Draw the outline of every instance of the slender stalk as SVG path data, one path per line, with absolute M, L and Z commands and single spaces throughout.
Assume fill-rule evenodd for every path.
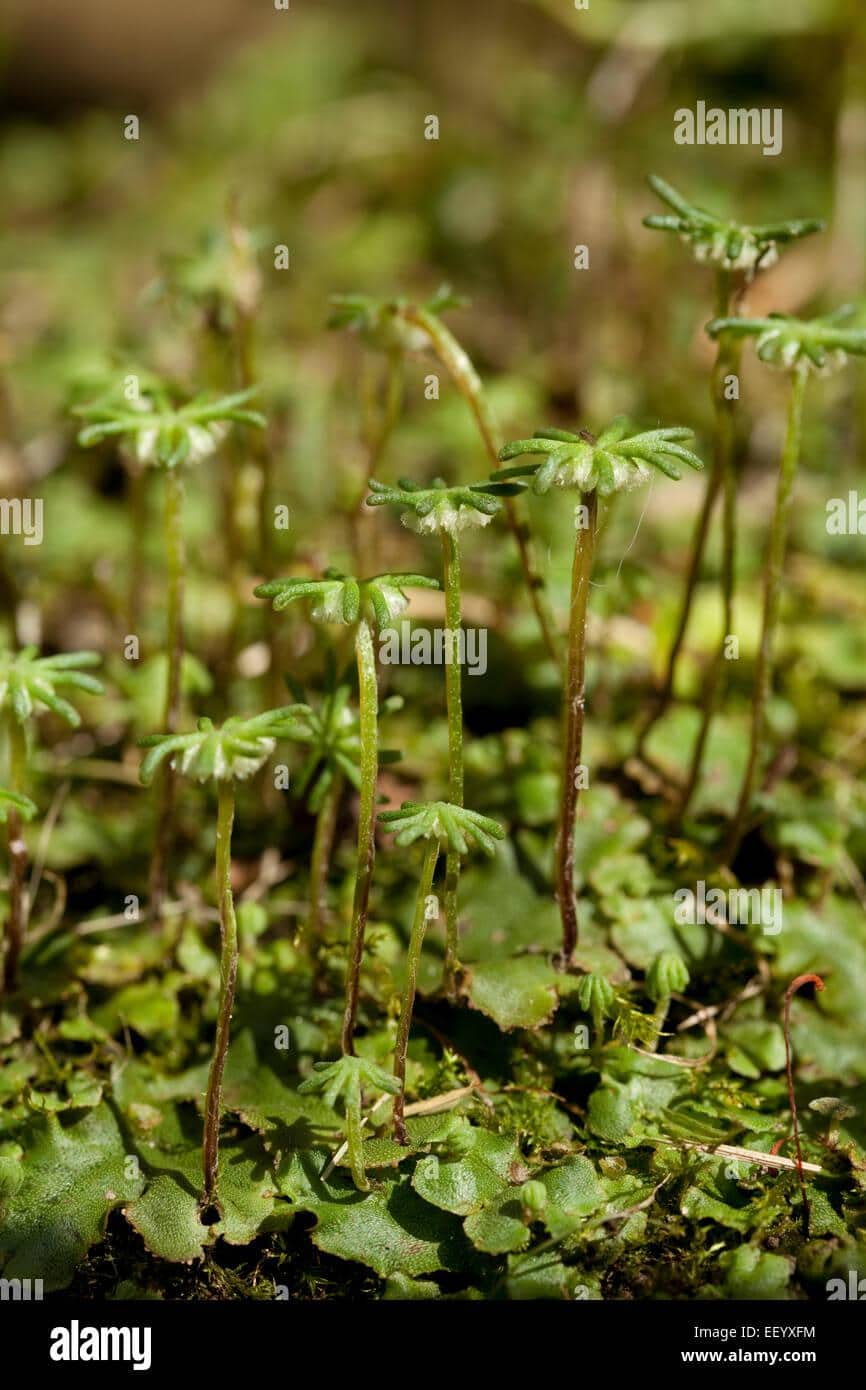
M 238 578 L 243 566 L 241 537 L 238 522 L 239 508 L 237 494 L 239 478 L 244 456 L 239 440 L 239 432 L 235 428 L 217 460 L 221 534 L 223 545 L 224 577 L 234 599 L 237 592 Z M 229 338 L 219 322 L 219 316 L 206 313 L 203 320 L 203 330 L 200 341 L 200 376 L 218 393 L 235 389 L 237 378 L 237 347 L 234 337 Z M 233 625 L 221 663 L 228 668 L 233 658 L 237 635 L 237 611 L 232 616 Z
M 786 1058 L 787 1091 L 791 1113 L 797 1160 L 797 1170 L 804 1210 L 805 1234 L 809 1234 L 810 1207 L 804 1177 L 799 1125 L 794 1083 L 792 1051 L 790 1036 L 790 1006 L 793 995 L 805 984 L 812 983 L 820 993 L 826 988 L 823 979 L 815 973 L 806 973 L 797 977 L 789 984 L 784 996 L 784 1035 Z
M 165 469 L 165 504 L 164 525 L 167 565 L 167 594 L 166 598 L 168 671 L 163 724 L 165 732 L 174 733 L 178 730 L 181 708 L 183 651 L 184 647 L 183 604 L 185 569 L 185 552 L 183 532 L 183 478 L 178 468 Z M 160 923 L 167 884 L 167 863 L 173 828 L 175 777 L 170 766 L 166 763 L 160 772 L 157 794 L 157 826 L 150 880 L 151 917 L 154 923 Z
M 346 985 L 346 1000 L 341 1039 L 341 1048 L 344 1055 L 354 1055 L 354 1031 L 356 1022 L 367 915 L 375 852 L 375 808 L 378 774 L 378 693 L 374 646 L 371 629 L 366 620 L 360 619 L 356 635 L 356 652 L 359 686 L 359 709 L 361 752 L 361 779 L 356 870 L 349 958 Z
M 144 573 L 144 546 L 147 533 L 147 488 L 145 468 L 137 464 L 129 464 L 127 474 L 129 482 L 129 507 L 130 527 L 126 614 L 126 634 L 136 634 L 139 630 Z
M 441 321 L 420 307 L 412 307 L 405 310 L 406 319 L 424 330 L 429 337 L 435 353 L 469 406 L 494 471 L 500 467 L 496 432 L 479 377 L 468 355 Z M 559 667 L 561 659 L 553 618 L 547 598 L 544 580 L 537 568 L 530 530 L 518 509 L 514 498 L 505 498 L 506 519 L 517 546 L 524 581 L 546 650 L 552 661 Z
M 577 530 L 573 560 L 563 716 L 563 753 L 559 818 L 555 849 L 556 863 L 556 895 L 563 927 L 563 940 L 560 967 L 567 970 L 572 961 L 578 938 L 578 919 L 574 888 L 574 840 L 578 795 L 577 782 L 582 750 L 585 700 L 585 667 L 587 608 L 597 515 L 597 493 L 591 490 L 583 498 L 587 511 L 587 526 Z
M 724 479 L 723 446 L 721 441 L 722 405 L 719 389 L 725 373 L 721 367 L 729 352 L 723 338 L 719 343 L 712 377 L 714 400 L 716 408 L 716 449 L 712 468 L 708 476 L 702 506 L 695 525 L 688 565 L 682 605 L 661 686 L 657 692 L 649 719 L 642 729 L 638 742 L 637 750 L 639 755 L 643 753 L 649 733 L 669 707 L 672 699 L 676 669 L 687 629 L 705 552 L 711 518 Z M 730 271 L 718 270 L 716 280 L 716 317 L 726 317 L 730 311 L 731 295 Z
M 220 499 L 223 537 L 225 544 L 225 576 L 234 594 L 237 590 L 238 576 L 243 570 L 243 547 L 238 519 L 241 509 L 239 497 L 239 482 L 244 456 L 244 452 L 238 440 L 232 437 L 228 446 L 222 453 L 220 472 Z
M 340 775 L 334 774 L 317 813 L 310 867 L 310 908 L 307 921 L 307 928 L 311 949 L 315 952 L 321 930 L 325 899 L 325 887 L 332 850 L 338 810 L 344 780 Z
M 178 726 L 181 703 L 181 681 L 184 640 L 183 623 L 183 610 L 185 567 L 185 553 L 183 524 L 184 480 L 178 468 L 166 469 L 165 528 L 167 563 L 167 643 L 169 662 L 164 719 L 165 732 L 175 732 Z
M 7 817 L 7 837 L 10 872 L 9 911 L 7 922 L 6 947 L 3 963 L 3 986 L 7 993 L 13 991 L 17 981 L 18 963 L 25 939 L 29 915 L 29 897 L 27 873 L 28 860 L 26 843 L 23 836 L 22 819 L 17 810 L 10 808 Z M 6 722 L 10 790 L 23 794 L 25 789 L 26 767 L 26 733 L 14 716 L 10 716 Z
M 434 873 L 439 854 L 439 840 L 431 838 L 427 845 L 418 886 L 413 922 L 407 954 L 406 967 L 406 979 L 401 1006 L 401 1011 L 395 1048 L 394 1074 L 401 1085 L 401 1090 L 395 1098 L 393 1114 L 395 1140 L 404 1145 L 407 1141 L 404 1114 L 405 1101 L 404 1092 L 408 1042 L 416 990 L 418 968 L 427 922 L 427 900 L 431 893 Z
M 365 1192 L 370 1190 L 370 1183 L 366 1175 L 363 1150 L 363 1135 L 360 1102 L 347 1100 L 345 1104 L 345 1132 L 350 1169 L 355 1186 L 360 1191 Z
M 317 813 L 310 867 L 310 908 L 307 920 L 306 932 L 312 968 L 312 983 L 314 992 L 318 997 L 326 992 L 323 968 L 323 920 L 325 908 L 327 876 L 333 847 L 338 810 L 343 787 L 343 777 L 335 773 Z
M 388 354 L 386 373 L 384 402 L 380 412 L 378 421 L 368 444 L 369 455 L 368 462 L 369 476 L 375 476 L 400 416 L 403 398 L 403 378 L 402 359 L 397 351 Z
M 274 571 L 274 527 L 273 504 L 274 468 L 273 443 L 266 430 L 248 429 L 243 432 L 240 448 L 246 448 L 257 469 L 259 486 L 257 528 L 258 553 L 256 559 L 256 567 L 266 579 L 272 578 Z M 256 383 L 256 312 L 236 307 L 234 338 L 237 383 L 242 391 L 250 388 Z M 272 607 L 267 607 L 264 616 L 265 635 L 270 657 L 265 686 L 273 703 L 279 705 L 283 691 L 279 673 L 277 616 Z M 234 583 L 235 607 L 229 653 L 233 661 L 239 644 L 243 612 L 243 604 L 238 585 Z M 239 578 L 242 568 L 240 536 L 235 534 L 231 573 Z M 237 534 L 237 523 L 233 517 L 232 524 Z M 232 507 L 236 504 L 233 490 Z
M 273 567 L 272 556 L 273 529 L 271 512 L 272 458 L 266 432 L 253 429 L 243 431 L 248 437 L 245 442 L 248 454 L 255 463 L 259 478 L 258 517 L 258 551 L 257 566 L 266 579 L 272 577 Z M 236 308 L 234 339 L 238 388 L 244 390 L 251 388 L 256 382 L 255 347 L 255 313 Z
M 245 540 L 240 522 L 244 509 L 244 470 L 247 459 L 247 443 L 240 438 L 240 432 L 235 429 L 227 442 L 220 461 L 221 475 L 221 507 L 223 536 L 225 541 L 224 576 L 231 600 L 230 620 L 220 656 L 220 691 L 224 693 L 235 670 L 236 659 L 242 642 L 243 604 L 241 593 L 246 568 L 245 559 Z
M 706 545 L 710 520 L 719 490 L 721 481 L 717 467 L 714 465 L 708 478 L 704 498 L 695 528 L 687 572 L 683 602 L 661 687 L 656 696 L 651 717 L 641 733 L 638 749 L 641 753 L 651 730 L 669 708 L 671 702 L 676 668 L 686 631 Z
M 231 883 L 231 838 L 234 815 L 234 785 L 229 779 L 218 782 L 218 809 L 216 851 L 216 879 L 219 902 L 221 940 L 220 985 L 217 1027 L 206 1095 L 203 1152 L 203 1208 L 210 1206 L 217 1198 L 219 1132 L 222 1082 L 228 1048 L 238 962 L 238 938 Z
M 463 806 L 464 790 L 462 690 L 462 675 L 460 663 L 461 603 L 461 579 L 459 546 L 455 535 L 445 530 L 442 534 L 444 581 L 448 648 L 446 652 L 446 692 L 449 750 L 449 765 L 448 800 L 452 805 Z M 449 848 L 446 858 L 445 908 L 446 922 L 446 947 L 444 969 L 444 987 L 448 996 L 453 998 L 456 992 L 456 974 L 459 944 L 458 891 L 460 868 L 460 855 Z
M 403 400 L 404 384 L 402 358 L 400 352 L 392 351 L 387 354 L 385 377 L 384 401 L 376 408 L 374 390 L 369 384 L 363 393 L 365 398 L 363 432 L 367 453 L 366 476 L 349 516 L 350 538 L 357 571 L 366 574 L 373 566 L 364 521 L 367 516 L 366 500 L 369 479 L 376 476 L 390 440 L 399 420 Z
M 778 478 L 775 505 L 764 567 L 764 599 L 762 629 L 753 690 L 749 752 L 738 804 L 730 828 L 724 852 L 724 863 L 730 863 L 739 848 L 756 783 L 766 707 L 771 687 L 773 648 L 780 607 L 782 572 L 786 547 L 788 519 L 801 445 L 803 404 L 807 377 L 804 369 L 798 368 L 792 373 L 787 429 Z
M 671 1002 L 671 995 L 663 996 L 657 1001 L 652 1017 L 652 1021 L 655 1032 L 655 1036 L 649 1044 L 647 1050 L 656 1053 Z
M 720 343 L 712 378 L 716 424 L 715 437 L 716 442 L 715 463 L 719 472 L 722 490 L 722 630 L 719 645 L 702 692 L 703 714 L 686 782 L 681 797 L 678 810 L 679 818 L 685 814 L 699 780 L 710 725 L 716 711 L 725 667 L 726 642 L 733 629 L 733 605 L 735 574 L 736 484 L 735 454 L 736 444 L 735 402 L 725 398 L 725 378 L 738 372 L 741 353 L 739 343 L 731 340 L 726 346 L 724 337 Z

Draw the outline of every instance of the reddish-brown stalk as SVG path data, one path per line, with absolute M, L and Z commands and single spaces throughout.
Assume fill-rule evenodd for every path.
M 797 1107 L 795 1098 L 790 1030 L 790 1006 L 793 995 L 806 984 L 813 984 L 818 993 L 826 989 L 823 979 L 815 973 L 805 973 L 796 977 L 787 987 L 784 997 L 784 1034 L 786 1057 L 786 1070 L 788 1097 L 792 1118 L 799 1182 L 803 1202 L 805 1229 L 808 1235 L 810 1212 L 804 1175 Z

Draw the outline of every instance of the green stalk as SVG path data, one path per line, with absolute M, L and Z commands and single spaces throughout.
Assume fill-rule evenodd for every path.
M 417 892 L 413 922 L 406 960 L 406 979 L 401 1006 L 401 1011 L 395 1048 L 394 1074 L 401 1085 L 401 1090 L 395 1098 L 393 1114 L 395 1140 L 404 1145 L 407 1141 L 404 1115 L 405 1101 L 404 1092 L 408 1042 L 416 991 L 417 973 L 427 922 L 427 900 L 432 891 L 432 884 L 440 847 L 437 838 L 431 838 L 427 845 Z
M 563 715 L 563 753 L 558 827 L 556 841 L 556 895 L 563 927 L 563 942 L 560 967 L 566 970 L 572 962 L 578 939 L 578 921 L 574 887 L 574 838 L 578 796 L 577 779 L 581 758 L 584 721 L 587 608 L 597 514 L 597 494 L 592 490 L 583 499 L 587 509 L 588 525 L 576 532 L 571 588 L 566 675 Z
M 435 353 L 469 406 L 490 461 L 492 471 L 498 470 L 500 465 L 496 432 L 479 377 L 469 357 L 456 339 L 438 318 L 418 306 L 405 309 L 405 319 L 424 330 L 429 337 Z M 519 513 L 514 497 L 505 497 L 506 519 L 517 546 L 525 585 L 549 658 L 559 667 L 561 660 L 553 617 L 547 598 L 544 580 L 537 568 L 529 526 Z
M 369 457 L 368 462 L 369 476 L 376 475 L 388 444 L 398 422 L 402 406 L 403 394 L 403 375 L 402 360 L 399 352 L 393 352 L 388 355 L 387 363 L 384 401 L 377 424 L 369 443 Z
M 445 530 L 442 535 L 446 620 L 449 649 L 446 653 L 446 695 L 449 745 L 449 803 L 462 807 L 464 795 L 462 677 L 459 654 L 461 626 L 461 579 L 459 546 L 455 535 Z M 444 987 L 448 997 L 455 997 L 459 942 L 458 897 L 460 854 L 449 848 L 446 858 L 445 908 L 446 920 L 446 947 L 444 969 Z
M 249 436 L 246 442 L 248 453 L 256 466 L 259 478 L 258 535 L 259 552 L 257 566 L 267 579 L 272 577 L 273 568 L 272 555 L 273 530 L 271 513 L 272 459 L 266 432 L 253 429 L 244 432 Z M 235 320 L 235 332 L 236 370 L 239 389 L 244 390 L 251 388 L 256 381 L 255 350 L 255 315 L 237 308 Z
M 600 1047 L 604 1041 L 604 1034 L 605 1012 L 602 1006 L 598 1003 L 594 1003 L 591 1007 L 590 1013 L 593 1029 L 594 1044 L 596 1048 Z
M 682 817 L 687 809 L 699 780 L 710 725 L 716 711 L 725 667 L 725 648 L 728 635 L 733 631 L 733 604 L 735 573 L 736 487 L 735 451 L 736 447 L 735 401 L 725 399 L 724 390 L 725 377 L 738 374 L 741 353 L 739 341 L 731 341 L 727 346 L 723 337 L 720 343 L 712 379 L 716 426 L 715 465 L 719 473 L 722 489 L 722 598 L 723 608 L 722 631 L 719 645 L 702 692 L 703 713 L 688 775 L 680 800 L 678 815 Z
M 228 1048 L 238 962 L 238 938 L 231 883 L 231 838 L 235 804 L 233 783 L 228 780 L 218 782 L 218 808 L 216 850 L 216 879 L 219 902 L 221 940 L 220 985 L 217 1027 L 207 1088 L 204 1123 L 203 1166 L 204 1185 L 202 1207 L 206 1208 L 214 1203 L 217 1197 L 219 1132 L 222 1082 Z
M 222 541 L 224 545 L 224 576 L 235 602 L 230 633 L 221 662 L 227 671 L 231 668 L 237 643 L 237 597 L 238 577 L 243 567 L 241 538 L 238 525 L 237 483 L 244 457 L 235 428 L 217 460 Z M 218 393 L 235 389 L 237 377 L 237 346 L 234 338 L 228 340 L 214 317 L 208 313 L 204 318 L 200 346 L 200 376 Z
M 404 385 L 402 356 L 398 351 L 392 351 L 387 354 L 384 400 L 376 409 L 375 394 L 368 377 L 364 390 L 364 417 L 363 432 L 367 453 L 366 477 L 349 514 L 349 525 L 352 550 L 356 563 L 356 572 L 368 573 L 373 566 L 373 557 L 370 553 L 364 521 L 367 515 L 365 504 L 369 479 L 377 475 L 389 442 L 398 422 L 402 406 Z
M 721 378 L 721 364 L 727 351 L 723 339 L 719 344 L 713 374 L 713 388 L 716 407 L 717 440 L 713 466 L 707 478 L 705 493 L 693 536 L 681 609 L 661 686 L 656 696 L 650 717 L 642 730 L 638 741 L 637 752 L 642 756 L 650 731 L 669 708 L 672 698 L 676 669 L 687 629 L 705 552 L 711 518 L 718 495 L 724 480 L 721 437 L 719 432 L 721 425 L 718 385 Z M 731 296 L 730 271 L 718 270 L 716 280 L 716 317 L 725 317 L 729 314 Z
M 764 567 L 764 599 L 762 629 L 753 692 L 749 753 L 738 804 L 730 828 L 724 852 L 724 863 L 729 864 L 735 856 L 742 839 L 757 777 L 761 741 L 764 729 L 766 706 L 771 689 L 773 648 L 780 610 L 781 584 L 787 537 L 788 519 L 801 446 L 803 406 L 807 376 L 805 369 L 795 368 L 792 377 L 786 436 L 780 465 L 774 510 Z
M 129 487 L 129 511 L 131 530 L 129 541 L 129 565 L 127 583 L 126 634 L 136 634 L 139 630 L 144 573 L 144 547 L 147 534 L 147 487 L 146 472 L 143 466 L 130 463 L 127 468 Z
M 311 948 L 315 951 L 321 930 L 325 898 L 325 888 L 333 843 L 338 809 L 343 783 L 342 777 L 335 773 L 325 793 L 316 817 L 310 872 L 310 909 L 307 921 L 307 927 Z
M 349 959 L 346 986 L 346 1000 L 341 1039 L 341 1048 L 344 1055 L 354 1055 L 354 1031 L 356 1022 L 366 925 L 375 851 L 375 808 L 378 774 L 378 694 L 375 656 L 371 628 L 363 617 L 359 622 L 356 635 L 356 653 L 359 687 L 359 711 L 361 754 L 361 776 L 356 871 Z
M 181 703 L 181 679 L 184 641 L 183 624 L 183 608 L 185 569 L 185 551 L 183 529 L 184 481 L 179 468 L 166 469 L 165 532 L 168 575 L 167 596 L 167 642 L 169 658 L 169 668 L 164 717 L 165 732 L 175 732 L 178 727 Z
M 221 508 L 223 537 L 225 541 L 224 576 L 231 597 L 231 617 L 220 660 L 221 690 L 228 686 L 235 668 L 236 658 L 241 645 L 241 630 L 243 618 L 241 592 L 242 578 L 245 573 L 244 540 L 239 519 L 242 514 L 243 471 L 247 456 L 245 443 L 240 439 L 239 431 L 234 430 L 221 456 Z
M 366 1174 L 363 1147 L 364 1149 L 360 1102 L 347 1100 L 345 1104 L 345 1131 L 350 1169 L 355 1186 L 360 1191 L 365 1192 L 370 1190 L 370 1184 Z
M 27 880 L 27 849 L 23 834 L 23 821 L 17 810 L 10 808 L 7 815 L 7 837 L 10 872 L 9 916 L 7 922 L 6 947 L 3 964 L 3 986 L 7 993 L 14 989 L 17 981 L 18 964 L 26 934 L 29 915 L 29 898 Z M 25 790 L 27 753 L 25 730 L 11 714 L 6 721 L 10 790 L 23 794 Z
M 179 468 L 165 469 L 165 499 L 164 530 L 167 565 L 167 594 L 166 598 L 168 674 L 163 721 L 164 731 L 174 733 L 178 730 L 181 708 L 183 651 L 184 647 L 183 616 L 183 602 L 185 571 L 185 552 L 183 530 L 183 510 L 184 482 Z M 157 799 L 157 827 L 150 881 L 151 918 L 157 924 L 161 919 L 163 901 L 166 893 L 168 853 L 173 831 L 174 773 L 167 763 L 160 772 Z
M 246 438 L 241 440 L 241 448 L 245 445 L 258 473 L 259 489 L 257 526 L 258 538 L 258 551 L 256 566 L 266 579 L 272 578 L 274 571 L 274 552 L 273 495 L 274 469 L 273 446 L 266 430 L 249 429 L 244 431 Z M 236 368 L 238 385 L 242 390 L 252 387 L 256 380 L 256 315 L 237 308 L 235 323 Z M 268 674 L 265 683 L 274 704 L 280 704 L 283 692 L 279 671 L 278 648 L 278 626 L 273 608 L 269 606 L 264 613 L 265 636 L 270 655 Z M 230 647 L 232 658 L 236 652 L 243 615 L 243 603 L 235 585 L 235 610 Z M 232 565 L 234 575 L 242 569 L 240 537 L 235 535 Z
M 798 976 L 787 986 L 784 997 L 783 1029 L 785 1046 L 787 1091 L 792 1119 L 793 1133 L 797 1158 L 797 1171 L 803 1206 L 804 1232 L 808 1237 L 810 1226 L 810 1207 L 804 1174 L 799 1122 L 794 1078 L 792 1049 L 791 1045 L 790 1012 L 791 1001 L 795 993 L 806 984 L 813 984 L 817 992 L 823 992 L 826 987 L 822 976 L 812 973 L 806 973 Z
M 652 1017 L 653 1026 L 655 1030 L 655 1035 L 647 1049 L 652 1052 L 657 1051 L 658 1046 L 670 1006 L 671 995 L 661 997 L 657 1002 Z

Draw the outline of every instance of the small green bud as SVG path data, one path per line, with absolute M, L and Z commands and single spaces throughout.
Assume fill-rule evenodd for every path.
M 580 977 L 577 988 L 577 997 L 582 1012 L 600 1016 L 611 1016 L 615 1002 L 615 992 L 612 985 L 604 976 L 594 973 L 589 973 Z
M 532 1217 L 539 1217 L 544 1211 L 547 1201 L 547 1191 L 545 1185 L 537 1180 L 529 1180 L 522 1185 L 519 1195 L 524 1211 Z
M 690 976 L 685 961 L 677 952 L 665 951 L 655 957 L 647 973 L 645 986 L 648 996 L 655 1002 L 669 998 L 673 993 L 680 992 L 688 986 Z

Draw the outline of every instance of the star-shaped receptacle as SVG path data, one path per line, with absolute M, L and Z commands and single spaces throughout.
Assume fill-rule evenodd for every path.
M 650 174 L 648 181 L 654 192 L 672 211 L 667 214 L 650 214 L 643 219 L 643 225 L 652 229 L 672 231 L 691 247 L 696 260 L 729 271 L 743 271 L 749 274 L 772 265 L 778 258 L 778 247 L 821 231 L 826 224 L 820 219 L 796 219 L 753 225 L 722 219 L 690 203 L 662 179 Z
M 256 587 L 254 592 L 257 597 L 270 599 L 275 611 L 281 611 L 298 599 L 308 598 L 314 600 L 310 615 L 313 621 L 323 623 L 353 624 L 361 618 L 372 619 L 380 629 L 388 627 L 393 620 L 408 607 L 407 588 L 439 589 L 438 581 L 422 575 L 407 573 L 377 575 L 365 580 L 359 580 L 333 569 L 327 569 L 321 579 L 291 577 L 269 581 Z
M 595 491 L 602 497 L 632 489 L 648 481 L 654 469 L 673 479 L 682 477 L 680 463 L 699 470 L 703 468 L 702 460 L 682 443 L 693 436 L 687 427 L 668 427 L 630 435 L 628 421 L 620 416 L 597 439 L 586 431 L 577 433 L 551 428 L 539 430 L 529 439 L 518 439 L 505 445 L 499 455 L 501 461 L 532 454 L 543 455 L 542 461 L 501 469 L 493 475 L 494 479 L 521 477 L 531 478 L 533 491 L 542 495 L 554 487 L 584 492 Z
M 707 331 L 713 339 L 725 335 L 742 338 L 754 337 L 757 356 L 766 364 L 782 370 L 801 370 L 809 374 L 829 375 L 843 367 L 851 354 L 861 356 L 866 355 L 866 330 L 854 326 L 861 313 L 856 305 L 845 305 L 828 315 L 806 320 L 781 314 L 772 314 L 762 318 L 716 318 L 707 325 Z
M 365 501 L 369 507 L 391 505 L 401 510 L 401 523 L 418 534 L 457 533 L 465 529 L 487 526 L 502 507 L 501 497 L 515 495 L 523 489 L 518 482 L 490 482 L 479 484 L 448 486 L 442 478 L 434 478 L 429 485 L 415 483 L 410 479 L 400 478 L 396 487 L 370 479 L 370 494 Z
M 344 678 L 338 681 L 332 658 L 326 672 L 324 692 L 314 706 L 307 703 L 304 688 L 292 678 L 286 677 L 287 686 L 299 705 L 296 719 L 287 730 L 286 737 L 290 742 L 303 746 L 307 751 L 302 767 L 292 782 L 297 797 L 305 798 L 311 813 L 317 814 L 335 777 L 343 776 L 359 791 L 361 784 L 362 746 L 360 716 L 350 705 L 351 688 Z M 403 697 L 395 695 L 385 699 L 379 707 L 379 715 L 403 708 Z M 379 766 L 400 761 L 400 751 L 379 748 L 377 761 Z
M 394 835 L 395 843 L 401 846 L 410 845 L 419 839 L 436 840 L 445 845 L 450 851 L 463 855 L 468 854 L 471 841 L 490 856 L 495 853 L 496 841 L 504 839 L 505 832 L 498 822 L 469 809 L 442 801 L 425 802 L 404 802 L 399 809 L 380 813 L 378 819 L 383 828 Z
M 265 238 L 261 232 L 253 232 L 233 220 L 229 226 L 208 228 L 193 254 L 168 258 L 166 279 L 177 293 L 204 309 L 209 319 L 225 332 L 232 326 L 230 321 L 232 310 L 249 317 L 256 312 L 261 298 L 262 276 L 257 261 L 257 253 L 264 248 Z
M 171 757 L 181 774 L 197 782 L 243 780 L 253 775 L 272 753 L 278 739 L 286 737 L 305 706 L 288 706 L 266 712 L 248 719 L 230 717 L 219 728 L 206 718 L 199 719 L 196 731 L 184 734 L 154 734 L 141 739 L 139 745 L 148 750 L 142 762 L 140 776 L 144 786 L 151 783 L 157 769 L 165 759 Z
M 304 746 L 308 751 L 302 767 L 294 782 L 295 793 L 302 798 L 306 795 L 311 812 L 317 813 L 335 776 L 343 775 L 357 789 L 360 785 L 361 742 L 359 716 L 349 707 L 350 687 L 342 684 L 326 691 L 317 708 L 306 705 L 292 724 L 287 736 L 288 740 Z
M 333 1109 L 339 1099 L 346 1108 L 353 1107 L 360 1111 L 364 1091 L 376 1091 L 396 1095 L 402 1090 L 399 1080 L 369 1059 L 347 1054 L 332 1062 L 318 1062 L 314 1064 L 314 1073 L 299 1084 L 298 1091 L 302 1094 L 321 1093 L 325 1103 Z
M 74 728 L 81 723 L 80 713 L 57 691 L 64 688 L 80 690 L 90 694 L 102 694 L 104 689 L 100 681 L 87 672 L 100 664 L 102 659 L 98 653 L 90 651 L 67 652 L 40 658 L 36 646 L 28 646 L 17 652 L 0 652 L 0 712 L 7 709 L 21 726 L 34 714 L 48 709 Z
M 433 340 L 425 322 L 431 321 L 433 328 L 440 314 L 452 308 L 462 307 L 467 301 L 453 293 L 446 284 L 429 300 L 418 306 L 406 297 L 380 298 L 356 294 L 331 296 L 332 311 L 327 326 L 332 329 L 347 328 L 356 333 L 368 346 L 387 353 L 422 353 L 433 347 Z
M 155 390 L 132 401 L 119 400 L 114 396 L 74 408 L 73 414 L 87 422 L 78 435 L 79 444 L 86 448 L 111 437 L 121 437 L 130 447 L 139 463 L 174 468 L 184 463 L 196 463 L 214 453 L 233 423 L 263 428 L 266 423 L 264 416 L 245 407 L 258 388 L 252 388 L 212 400 L 202 395 L 182 405 L 173 404 L 166 390 Z

